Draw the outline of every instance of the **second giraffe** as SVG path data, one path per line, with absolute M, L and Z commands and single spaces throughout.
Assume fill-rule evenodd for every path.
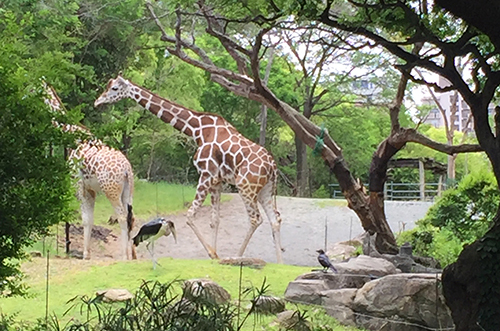
M 281 218 L 276 206 L 277 167 L 272 157 L 266 149 L 244 137 L 229 123 L 219 115 L 193 111 L 163 98 L 119 76 L 109 81 L 106 89 L 95 102 L 96 107 L 102 104 L 113 103 L 125 98 L 131 98 L 165 122 L 170 124 L 176 129 L 194 139 L 198 146 L 194 159 L 194 163 L 200 175 L 195 198 L 187 213 L 187 223 L 192 229 L 211 258 L 218 258 L 216 250 L 219 222 L 220 196 L 223 182 L 235 185 L 245 205 L 250 221 L 250 226 L 238 253 L 242 257 L 253 234 L 262 222 L 259 210 L 258 203 L 262 206 L 271 224 L 274 243 L 278 263 L 283 263 L 280 235 Z M 206 241 L 194 223 L 194 217 L 209 193 L 211 194 L 213 236 L 211 245 Z

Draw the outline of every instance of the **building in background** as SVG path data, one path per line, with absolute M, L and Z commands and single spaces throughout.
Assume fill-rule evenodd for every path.
M 455 131 L 458 131 L 466 133 L 474 133 L 473 129 L 474 125 L 472 115 L 469 107 L 460 94 L 455 91 L 450 91 L 442 93 L 435 92 L 435 94 L 437 101 L 445 112 L 447 122 L 452 124 Z M 432 107 L 428 115 L 424 118 L 423 122 L 431 125 L 437 128 L 444 127 L 445 123 L 442 113 L 433 98 L 429 95 L 422 98 L 421 103 L 423 105 L 428 105 Z M 440 77 L 438 83 L 439 87 L 445 87 L 450 85 L 448 81 L 444 78 Z M 451 123 L 452 116 L 453 102 L 456 105 L 453 123 Z M 490 103 L 488 114 L 492 114 L 494 110 L 494 105 Z

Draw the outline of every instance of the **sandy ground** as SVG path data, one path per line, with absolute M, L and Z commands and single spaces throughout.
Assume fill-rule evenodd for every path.
M 325 246 L 325 229 L 326 227 L 327 246 L 337 242 L 351 239 L 363 233 L 360 221 L 354 212 L 346 206 L 345 200 L 327 200 L 284 197 L 278 197 L 277 204 L 283 220 L 281 228 L 281 238 L 284 251 L 283 256 L 285 264 L 298 265 L 316 265 L 316 250 Z M 248 221 L 244 205 L 237 194 L 232 194 L 232 200 L 223 203 L 221 207 L 221 219 L 218 240 L 217 252 L 220 258 L 236 256 L 240 246 L 248 229 Z M 177 230 L 178 241 L 176 245 L 172 236 L 160 238 L 155 245 L 155 253 L 156 257 L 190 258 L 203 259 L 208 257 L 203 247 L 186 223 L 185 213 L 173 215 L 161 215 L 174 222 Z M 416 220 L 422 218 L 432 203 L 428 202 L 396 202 L 388 201 L 386 205 L 387 218 L 392 230 L 396 232 L 413 228 Z M 265 217 L 262 225 L 257 229 L 248 246 L 244 255 L 248 257 L 260 258 L 268 262 L 276 262 L 276 256 L 269 222 Z M 93 238 L 92 258 L 96 259 L 111 258 L 119 258 L 119 248 L 118 233 L 112 233 L 107 236 L 107 242 Z M 195 222 L 208 241 L 211 242 L 210 215 L 210 207 L 205 206 L 198 213 Z M 81 250 L 81 236 L 73 234 L 71 249 Z M 137 250 L 139 259 L 148 259 L 151 257 L 142 243 Z M 142 222 L 138 222 L 137 231 Z

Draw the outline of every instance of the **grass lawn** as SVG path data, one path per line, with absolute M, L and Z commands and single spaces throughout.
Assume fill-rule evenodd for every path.
M 125 288 L 133 293 L 141 285 L 143 280 L 156 280 L 160 282 L 167 282 L 178 279 L 203 278 L 210 278 L 228 290 L 234 300 L 238 297 L 238 291 L 239 267 L 219 265 L 217 261 L 207 260 L 188 260 L 164 258 L 159 260 L 160 266 L 156 270 L 152 269 L 151 261 L 147 260 L 112 262 L 114 261 L 91 261 L 60 259 L 50 259 L 49 290 L 49 312 L 55 313 L 59 319 L 68 320 L 61 317 L 68 307 L 67 301 L 78 295 L 84 295 L 93 296 L 97 290 L 112 288 Z M 23 264 L 23 270 L 26 274 L 26 280 L 30 287 L 28 298 L 0 298 L 0 312 L 7 315 L 17 314 L 16 321 L 34 321 L 38 318 L 43 318 L 45 313 L 46 265 L 46 258 L 37 258 Z M 310 271 L 310 268 L 284 265 L 269 264 L 260 270 L 248 268 L 243 268 L 242 284 L 244 289 L 251 286 L 259 287 L 265 279 L 270 286 L 269 293 L 282 297 L 288 283 L 301 274 Z M 319 309 L 312 307 L 301 307 L 311 311 L 315 309 L 322 322 L 334 327 L 333 330 L 356 330 L 338 326 L 336 321 L 328 317 Z M 267 325 L 275 318 L 267 317 L 258 322 Z M 295 305 L 288 303 L 287 309 L 297 309 Z M 253 330 L 253 322 L 249 322 L 247 330 Z M 79 316 L 74 311 L 73 316 Z

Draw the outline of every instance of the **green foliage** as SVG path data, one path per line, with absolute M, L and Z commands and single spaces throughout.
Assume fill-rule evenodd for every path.
M 315 191 L 314 192 L 312 196 L 314 198 L 330 198 L 330 191 L 324 186 L 326 185 L 322 185 Z
M 430 209 L 423 222 L 428 222 L 434 226 L 451 230 L 457 238 L 464 242 L 469 243 L 484 235 L 488 229 L 496 213 L 498 206 L 498 201 L 500 196 L 494 175 L 488 171 L 479 171 L 465 177 L 459 184 L 457 188 L 445 191 L 440 199 Z
M 0 15 L 0 45 L 0 92 L 2 96 L 0 102 L 0 163 L 0 295 L 14 295 L 22 293 L 19 281 L 21 277 L 18 261 L 24 257 L 22 248 L 28 245 L 45 232 L 48 226 L 68 219 L 70 212 L 69 204 L 72 199 L 72 183 L 66 163 L 61 155 L 52 155 L 51 150 L 54 145 L 68 144 L 57 129 L 53 128 L 50 115 L 44 102 L 38 85 L 40 78 L 33 69 L 44 65 L 38 61 L 26 59 L 29 48 L 29 36 L 24 33 L 34 27 L 32 15 L 26 13 L 20 21 L 12 11 L 1 10 Z
M 441 229 L 435 227 L 431 225 L 426 225 L 420 224 L 414 229 L 403 232 L 397 237 L 398 244 L 401 245 L 408 241 L 411 244 L 416 255 L 432 257 L 439 261 L 442 267 L 444 267 L 456 261 L 462 250 L 463 244 L 453 233 L 453 232 L 445 228 Z
M 471 243 L 485 234 L 492 223 L 497 211 L 498 206 L 499 194 L 495 179 L 492 173 L 485 170 L 480 170 L 465 177 L 456 188 L 447 190 L 443 194 L 429 210 L 426 216 L 417 223 L 417 227 L 409 231 L 404 232 L 398 236 L 398 243 L 410 242 L 416 253 L 425 256 L 432 256 L 441 262 L 443 267 L 457 260 L 463 245 Z

